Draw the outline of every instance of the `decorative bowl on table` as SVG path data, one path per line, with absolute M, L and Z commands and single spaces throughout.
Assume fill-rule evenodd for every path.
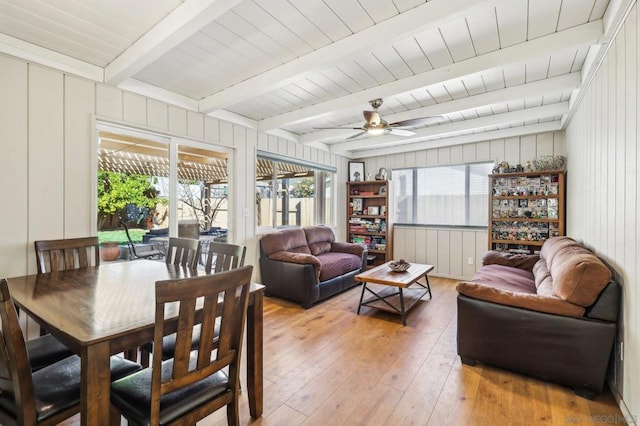
M 397 272 L 404 272 L 408 270 L 411 265 L 411 264 L 402 259 L 399 260 L 390 262 L 388 266 L 392 271 Z

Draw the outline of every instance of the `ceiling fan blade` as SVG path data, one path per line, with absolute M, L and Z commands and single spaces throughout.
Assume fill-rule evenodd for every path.
M 442 119 L 442 116 L 430 116 L 428 117 L 424 117 L 412 119 L 405 120 L 390 124 L 389 127 L 414 127 L 424 125 L 429 123 L 433 121 L 433 119 Z
M 347 140 L 351 140 L 359 137 L 367 133 L 366 131 L 362 131 L 358 133 L 351 136 L 345 139 Z
M 415 135 L 415 132 L 409 130 L 394 128 L 390 128 L 388 131 L 389 134 L 400 136 L 410 136 Z
M 315 127 L 312 129 L 317 130 L 338 129 L 345 130 L 362 130 L 362 127 L 319 127 Z

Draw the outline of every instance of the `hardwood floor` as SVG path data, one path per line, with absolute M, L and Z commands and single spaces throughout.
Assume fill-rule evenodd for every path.
M 624 425 L 624 418 L 608 390 L 592 401 L 576 396 L 570 389 L 478 364 L 473 367 L 462 365 L 456 351 L 456 281 L 431 277 L 433 299 L 420 301 L 407 315 L 407 326 L 403 328 L 399 316 L 367 308 L 355 315 L 361 290 L 359 286 L 306 310 L 294 304 L 275 298 L 265 298 L 264 416 L 254 422 L 250 417 L 245 395 L 241 397 L 241 424 L 266 425 L 480 425 L 589 424 L 604 423 L 596 416 L 606 416 Z M 225 410 L 220 410 L 198 424 L 215 426 L 227 424 Z

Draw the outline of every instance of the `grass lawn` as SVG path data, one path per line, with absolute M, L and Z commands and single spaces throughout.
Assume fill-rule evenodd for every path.
M 108 241 L 115 241 L 121 244 L 127 244 L 127 239 L 126 234 L 124 230 L 119 230 L 115 231 L 99 231 L 98 233 L 99 241 L 100 243 Z M 130 229 L 129 233 L 133 242 L 136 243 L 142 241 L 142 236 L 148 232 L 147 230 L 139 229 Z

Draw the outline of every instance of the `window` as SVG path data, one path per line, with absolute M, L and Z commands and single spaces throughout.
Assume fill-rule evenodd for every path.
M 394 187 L 395 222 L 406 224 L 441 225 L 458 226 L 487 226 L 488 220 L 488 177 L 494 165 L 492 162 L 472 164 L 418 168 L 394 170 L 392 180 Z
M 259 153 L 257 161 L 256 174 L 256 224 L 258 228 L 272 228 L 292 226 L 308 226 L 318 224 L 332 225 L 333 221 L 333 189 L 335 169 L 320 165 L 303 162 L 292 162 L 273 154 L 265 153 Z

